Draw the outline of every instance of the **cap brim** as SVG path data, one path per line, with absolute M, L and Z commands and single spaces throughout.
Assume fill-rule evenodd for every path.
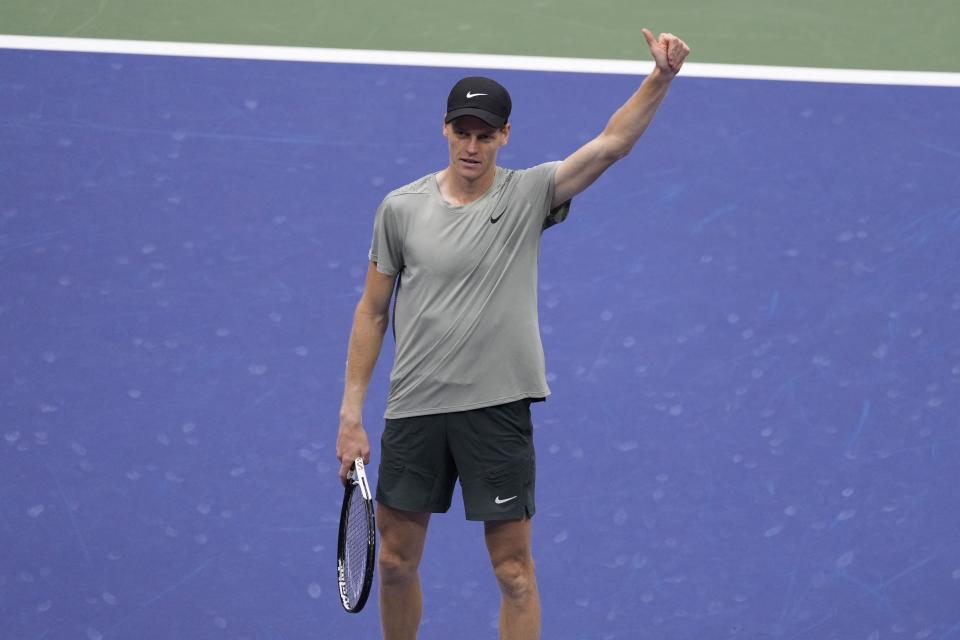
M 505 119 L 482 109 L 472 108 L 461 108 L 448 112 L 445 117 L 445 122 L 448 123 L 457 118 L 465 116 L 472 116 L 480 119 L 491 126 L 500 129 L 507 123 Z

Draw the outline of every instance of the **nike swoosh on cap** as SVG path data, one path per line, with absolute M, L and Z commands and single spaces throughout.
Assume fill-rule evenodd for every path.
M 474 97 L 483 96 L 489 95 L 485 93 L 475 93 L 467 92 L 466 95 L 466 99 L 470 99 Z

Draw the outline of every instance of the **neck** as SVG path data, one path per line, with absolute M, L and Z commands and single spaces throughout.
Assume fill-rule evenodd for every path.
M 475 201 L 484 195 L 490 188 L 494 181 L 496 173 L 496 166 L 485 174 L 475 179 L 471 180 L 457 174 L 452 168 L 448 166 L 437 174 L 436 178 L 442 197 L 451 204 L 462 205 Z

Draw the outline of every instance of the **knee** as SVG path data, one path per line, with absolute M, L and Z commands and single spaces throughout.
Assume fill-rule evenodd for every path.
M 494 568 L 494 572 L 502 594 L 506 600 L 519 604 L 523 603 L 536 593 L 536 581 L 533 561 L 530 555 L 520 555 L 498 562 Z
M 392 550 L 381 547 L 378 558 L 378 568 L 380 575 L 382 581 L 388 584 L 405 582 L 415 578 L 418 570 L 418 563 L 416 559 L 400 551 Z

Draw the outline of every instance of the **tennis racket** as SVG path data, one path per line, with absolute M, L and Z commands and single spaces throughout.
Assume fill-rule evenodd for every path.
M 366 603 L 371 588 L 375 562 L 376 534 L 372 495 L 365 472 L 362 458 L 357 458 L 352 469 L 348 474 L 348 481 L 345 489 L 341 512 L 338 540 L 338 572 L 339 592 L 342 604 L 346 612 L 359 613 Z

